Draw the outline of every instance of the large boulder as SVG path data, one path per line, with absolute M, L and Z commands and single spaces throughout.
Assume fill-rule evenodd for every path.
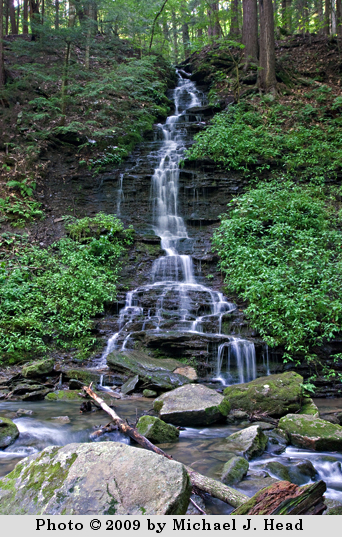
M 34 362 L 24 367 L 22 371 L 22 375 L 27 378 L 35 378 L 45 376 L 52 373 L 54 370 L 54 359 L 43 359 Z
M 136 426 L 139 433 L 155 444 L 170 442 L 174 442 L 178 440 L 179 436 L 179 430 L 175 426 L 168 424 L 156 417 L 150 416 L 145 415 L 140 418 Z
M 188 474 L 182 464 L 151 452 L 131 447 L 122 443 L 111 442 L 72 444 L 63 447 L 49 446 L 39 453 L 28 457 L 18 463 L 12 472 L 0 480 L 0 515 L 26 514 L 31 515 L 106 515 L 174 515 L 185 514 L 191 493 L 191 486 Z
M 248 383 L 234 385 L 227 387 L 224 391 L 224 396 L 230 403 L 232 409 L 238 409 L 250 413 L 254 412 L 265 413 L 271 416 L 280 417 L 291 412 L 295 412 L 299 410 L 301 406 L 302 389 L 301 385 L 303 381 L 302 377 L 294 372 L 290 371 L 285 373 L 272 375 L 258 378 Z
M 19 435 L 19 431 L 15 423 L 13 423 L 9 418 L 0 417 L 0 449 L 3 449 L 10 445 L 17 439 Z
M 256 425 L 244 429 L 231 435 L 226 438 L 226 442 L 227 450 L 243 457 L 249 460 L 262 454 L 267 446 L 268 438 L 263 432 L 260 426 Z
M 290 440 L 291 444 L 297 447 L 321 451 L 342 451 L 342 427 L 312 416 L 308 415 L 288 414 L 279 421 L 278 427 L 287 433 Z
M 147 386 L 157 389 L 170 390 L 191 382 L 189 378 L 172 372 L 177 368 L 183 365 L 174 359 L 155 359 L 142 352 L 134 350 L 128 350 L 126 351 L 114 351 L 107 356 L 107 364 L 116 371 L 132 376 L 138 375 L 141 381 Z
M 237 483 L 241 481 L 246 475 L 249 469 L 249 464 L 246 459 L 238 456 L 235 456 L 228 461 L 224 466 L 222 473 L 221 480 L 224 483 L 228 485 L 232 485 Z
M 207 425 L 223 420 L 227 415 L 230 409 L 230 405 L 221 394 L 203 385 L 193 384 L 189 384 L 178 388 L 172 391 L 159 396 L 154 402 L 154 410 L 159 413 L 159 417 L 167 422 L 182 426 Z

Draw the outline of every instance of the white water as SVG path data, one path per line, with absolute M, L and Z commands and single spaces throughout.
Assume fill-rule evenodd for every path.
M 173 319 L 176 324 L 172 329 L 182 332 L 205 334 L 214 336 L 215 343 L 214 348 L 218 345 L 218 336 L 222 334 L 222 315 L 236 310 L 236 305 L 227 301 L 222 293 L 210 289 L 196 282 L 191 255 L 179 254 L 179 242 L 189 238 L 184 220 L 178 212 L 179 176 L 180 172 L 179 164 L 185 152 L 183 131 L 180 127 L 180 122 L 188 108 L 202 105 L 202 96 L 197 90 L 194 83 L 179 76 L 178 85 L 174 91 L 175 114 L 167 118 L 166 123 L 159 126 L 163 135 L 163 142 L 158 152 L 159 162 L 151 180 L 151 200 L 153 227 L 155 234 L 161 238 L 161 246 L 165 254 L 154 262 L 151 273 L 151 283 L 127 293 L 125 307 L 121 310 L 119 318 L 119 331 L 112 335 L 99 362 L 99 367 L 106 367 L 106 356 L 115 349 L 129 349 L 132 344 L 131 334 L 133 325 L 143 319 L 140 330 L 166 331 L 167 321 Z M 250 381 L 256 377 L 256 361 L 254 345 L 246 340 L 223 335 L 224 344 L 220 345 L 215 361 L 214 372 L 217 380 L 226 383 Z M 120 204 L 123 199 L 123 173 L 119 180 L 119 187 L 117 195 L 117 212 L 120 213 Z M 154 294 L 154 308 L 144 308 L 144 299 L 148 294 Z M 230 365 L 235 357 L 238 380 L 230 374 Z M 224 349 L 227 353 L 228 361 L 224 360 Z M 224 369 L 222 376 L 222 365 Z

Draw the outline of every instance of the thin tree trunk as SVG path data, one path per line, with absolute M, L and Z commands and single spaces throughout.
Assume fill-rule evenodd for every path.
M 61 125 L 64 125 L 65 121 L 66 111 L 66 103 L 67 89 L 69 82 L 69 67 L 71 52 L 71 42 L 69 38 L 67 41 L 64 62 L 62 82 L 61 91 Z M 69 2 L 69 16 L 68 27 L 71 29 L 74 25 L 76 17 L 76 10 L 75 5 L 71 2 Z
M 2 88 L 5 84 L 5 79 L 4 60 L 4 52 L 3 37 L 4 39 L 3 30 L 3 0 L 0 0 L 0 88 Z
M 24 0 L 23 7 L 23 34 L 27 35 L 28 33 L 28 0 Z
M 180 8 L 181 12 L 182 20 L 182 37 L 184 53 L 185 59 L 189 57 L 190 53 L 190 44 L 189 29 L 187 21 L 187 6 L 185 2 L 183 1 Z
M 177 36 L 178 38 L 177 27 L 176 16 L 175 11 L 172 11 L 172 25 L 173 33 L 174 59 L 175 64 L 179 63 L 178 62 L 179 52 L 178 47 L 178 43 Z
M 258 59 L 258 28 L 257 5 L 257 0 L 243 0 L 243 38 L 242 40 L 245 47 L 244 50 L 245 68 L 246 70 L 250 62 L 256 63 Z
M 236 508 L 247 502 L 250 499 L 245 495 L 217 481 L 202 475 L 189 467 L 185 466 L 193 486 L 227 503 Z M 83 390 L 100 405 L 103 410 L 111 416 L 115 424 L 121 432 L 127 435 L 143 447 L 169 459 L 174 459 L 170 455 L 154 445 L 134 428 L 130 426 L 123 420 L 92 390 L 91 387 L 84 386 Z
M 16 35 L 18 32 L 16 22 L 16 17 L 14 4 L 14 0 L 10 0 L 9 7 L 10 18 L 11 28 L 11 34 Z
M 260 67 L 261 69 L 259 73 L 259 88 L 264 92 L 269 93 L 267 92 L 275 93 L 276 87 L 275 60 L 274 22 L 272 0 L 259 0 L 260 30 Z
M 44 24 L 45 6 L 45 0 L 41 0 L 41 24 Z
M 17 9 L 17 17 L 16 24 L 17 30 L 17 34 L 19 34 L 20 15 L 20 10 L 21 4 L 20 0 L 18 0 Z
M 9 23 L 9 0 L 4 0 L 5 4 L 5 35 L 8 35 Z
M 337 28 L 338 44 L 341 51 L 342 43 L 342 4 L 341 0 L 336 0 L 336 16 Z
M 211 37 L 219 37 L 221 33 L 221 31 L 219 23 L 219 3 L 217 2 L 212 2 L 209 4 L 208 13 L 209 21 L 210 21 L 208 29 L 208 35 Z
M 58 30 L 59 28 L 59 0 L 55 0 L 55 30 Z
M 331 0 L 325 0 L 325 6 L 324 25 L 324 33 L 327 35 L 331 34 L 330 33 L 330 20 L 331 4 Z
M 318 34 L 321 35 L 324 33 L 324 27 L 323 29 L 324 24 L 323 7 L 323 0 L 317 0 L 316 9 L 318 16 L 319 27 Z
M 334 35 L 337 33 L 336 13 L 335 6 L 335 0 L 331 0 L 331 34 Z
M 239 18 L 238 9 L 239 7 L 238 0 L 231 0 L 231 20 L 230 31 L 230 35 L 233 39 L 237 39 L 239 35 Z
M 155 25 L 158 18 L 163 11 L 164 8 L 168 0 L 164 0 L 164 1 L 159 11 L 156 15 L 154 19 L 152 27 L 151 38 L 149 48 L 149 53 L 150 55 L 153 40 L 155 28 Z

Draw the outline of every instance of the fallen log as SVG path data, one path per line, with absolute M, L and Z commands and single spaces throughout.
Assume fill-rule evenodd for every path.
M 118 429 L 117 426 L 111 423 L 108 423 L 108 424 L 104 426 L 93 432 L 90 436 L 91 439 L 93 439 L 97 438 L 106 433 L 108 433 L 114 431 Z
M 190 467 L 185 466 L 190 478 L 193 487 L 221 500 L 230 505 L 236 508 L 249 500 L 249 497 L 220 482 L 200 474 L 195 471 Z M 143 447 L 169 459 L 173 459 L 172 456 L 166 453 L 162 450 L 154 445 L 134 428 L 130 426 L 122 419 L 91 389 L 92 384 L 88 387 L 84 385 L 83 390 L 100 405 L 102 409 L 112 417 L 114 423 L 123 434 L 127 435 Z
M 321 515 L 326 508 L 324 502 L 323 495 L 326 490 L 326 484 L 321 480 L 313 484 L 300 487 L 287 481 L 281 481 L 259 491 L 247 502 L 236 509 L 231 515 Z

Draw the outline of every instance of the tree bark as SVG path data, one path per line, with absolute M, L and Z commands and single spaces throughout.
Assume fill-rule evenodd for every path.
M 250 499 L 245 495 L 215 480 L 204 476 L 187 466 L 185 466 L 193 486 L 219 499 L 236 508 L 247 502 Z M 169 459 L 174 459 L 162 450 L 154 445 L 134 428 L 130 426 L 124 421 L 92 390 L 91 385 L 88 387 L 84 385 L 83 390 L 100 405 L 102 409 L 112 417 L 114 423 L 120 431 L 131 438 L 143 447 Z
M 331 34 L 334 35 L 337 33 L 337 26 L 336 15 L 335 4 L 335 0 L 331 0 Z
M 209 6 L 207 11 L 209 19 L 208 34 L 211 37 L 218 37 L 221 35 L 221 31 L 219 21 L 219 3 L 217 2 L 210 2 Z
M 11 30 L 11 34 L 16 35 L 18 32 L 18 30 L 16 22 L 16 17 L 14 4 L 14 0 L 9 0 L 9 10 L 10 18 Z
M 174 61 L 176 65 L 178 62 L 179 53 L 178 46 L 178 38 L 176 16 L 175 11 L 172 11 L 172 27 L 173 35 Z
M 331 34 L 330 33 L 330 20 L 331 4 L 331 0 L 325 0 L 325 6 L 324 25 L 324 33 L 327 35 Z
M 340 49 L 342 46 L 342 4 L 341 0 L 336 0 L 336 14 L 337 30 L 338 42 Z
M 58 30 L 59 28 L 59 0 L 55 0 L 55 30 Z
M 257 0 L 243 0 L 243 38 L 242 40 L 245 47 L 244 49 L 245 69 L 247 68 L 250 62 L 256 63 L 258 59 L 258 28 L 257 5 Z
M 317 0 L 316 8 L 318 15 L 319 29 L 318 34 L 321 35 L 324 33 L 324 25 L 323 6 L 323 0 Z
M 189 57 L 190 53 L 190 42 L 189 29 L 187 19 L 187 5 L 185 1 L 183 0 L 180 7 L 181 14 L 182 20 L 182 39 L 185 59 Z
M 155 28 L 155 25 L 158 18 L 163 11 L 164 8 L 168 0 L 164 0 L 164 1 L 159 11 L 156 15 L 153 22 L 151 34 L 151 38 L 149 48 L 149 53 L 150 55 L 153 40 Z
M 259 0 L 260 30 L 260 59 L 259 86 L 260 90 L 267 93 L 268 92 L 275 93 L 276 87 L 275 62 L 275 52 L 274 29 L 274 21 L 272 0 Z
M 4 61 L 4 53 L 3 36 L 4 38 L 3 31 L 3 0 L 0 0 L 0 88 L 2 88 L 5 84 L 5 80 Z
M 28 34 L 28 0 L 24 0 L 23 7 L 23 34 L 26 35 Z
M 238 0 L 231 0 L 231 20 L 230 31 L 230 35 L 233 39 L 237 39 L 239 35 L 239 4 Z

